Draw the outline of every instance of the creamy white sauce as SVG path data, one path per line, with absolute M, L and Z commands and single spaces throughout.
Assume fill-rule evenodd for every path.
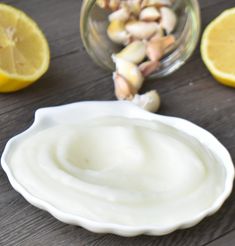
M 164 124 L 153 121 L 108 117 L 101 118 L 75 125 L 58 125 L 28 136 L 26 140 L 15 149 L 10 160 L 10 165 L 16 178 L 31 194 L 46 201 L 62 211 L 100 222 L 116 223 L 135 226 L 152 225 L 164 227 L 170 224 L 180 222 L 197 214 L 210 207 L 222 191 L 225 177 L 225 171 L 219 160 L 204 146 L 192 137 Z

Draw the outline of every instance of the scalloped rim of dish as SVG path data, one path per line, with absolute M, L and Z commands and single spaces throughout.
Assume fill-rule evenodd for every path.
M 152 235 L 164 235 L 172 232 L 178 229 L 182 229 L 192 227 L 208 216 L 217 212 L 232 191 L 234 176 L 234 168 L 232 160 L 229 153 L 226 149 L 212 134 L 200 127 L 186 120 L 180 118 L 157 115 L 147 112 L 128 102 L 119 101 L 99 102 L 94 101 L 92 102 L 79 102 L 60 106 L 38 109 L 35 114 L 35 119 L 33 123 L 28 129 L 12 138 L 7 143 L 1 158 L 2 166 L 7 175 L 10 182 L 14 189 L 20 193 L 29 203 L 39 208 L 47 211 L 56 218 L 61 221 L 70 224 L 81 226 L 93 232 L 100 233 L 111 233 L 123 236 L 136 236 L 141 234 Z M 39 198 L 28 192 L 14 176 L 12 171 L 7 163 L 7 156 L 10 154 L 12 146 L 38 129 L 46 128 L 51 125 L 66 123 L 78 122 L 81 116 L 87 118 L 94 118 L 105 115 L 114 116 L 122 116 L 130 118 L 136 118 L 159 121 L 172 126 L 195 137 L 210 149 L 214 154 L 219 155 L 223 163 L 226 174 L 224 190 L 209 208 L 194 216 L 190 219 L 172 225 L 167 227 L 145 226 L 128 226 L 124 225 L 98 222 L 87 219 L 80 216 L 67 213 L 58 209 L 49 203 Z M 81 115 L 76 115 L 76 111 L 80 111 Z

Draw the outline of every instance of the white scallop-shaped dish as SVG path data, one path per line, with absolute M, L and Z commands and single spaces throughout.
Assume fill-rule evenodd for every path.
M 37 110 L 35 114 L 35 119 L 32 125 L 25 131 L 9 140 L 6 146 L 1 159 L 2 166 L 7 175 L 12 186 L 17 191 L 30 203 L 39 208 L 47 211 L 62 222 L 81 226 L 91 231 L 98 233 L 112 233 L 123 236 L 135 236 L 140 234 L 155 235 L 162 235 L 167 234 L 177 229 L 181 229 L 191 227 L 198 223 L 207 216 L 213 214 L 219 209 L 230 194 L 232 189 L 234 176 L 234 168 L 231 157 L 223 145 L 211 134 L 207 131 L 188 121 L 179 118 L 163 116 L 149 113 L 128 102 L 79 102 L 62 106 L 45 108 Z M 174 127 L 181 131 L 186 133 L 194 137 L 207 147 L 221 159 L 225 170 L 225 182 L 223 191 L 210 207 L 199 214 L 195 214 L 189 220 L 173 224 L 167 227 L 145 226 L 139 226 L 137 227 L 106 223 L 101 223 L 67 213 L 60 210 L 54 206 L 28 192 L 21 183 L 21 180 L 18 180 L 14 177 L 13 172 L 8 164 L 12 152 L 25 138 L 34 133 L 52 126 L 60 124 L 72 124 L 103 116 L 119 116 L 124 117 L 158 121 Z

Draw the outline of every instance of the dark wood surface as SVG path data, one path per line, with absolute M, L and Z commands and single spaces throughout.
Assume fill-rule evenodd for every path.
M 0 94 L 0 148 L 1 154 L 8 139 L 27 128 L 32 122 L 35 110 L 41 107 L 57 105 L 86 100 L 110 100 L 114 99 L 111 75 L 98 67 L 88 57 L 80 39 L 79 30 L 79 15 L 81 4 L 80 0 L 8 0 L 4 1 L 23 10 L 34 18 L 39 24 L 47 36 L 51 50 L 51 65 L 49 71 L 42 79 L 32 86 L 19 92 L 11 94 Z M 166 246 L 202 246 L 206 245 L 213 246 L 230 246 L 235 245 L 235 191 L 228 199 L 218 213 L 205 219 L 199 224 L 193 228 L 177 231 L 169 235 L 161 237 L 140 236 L 132 238 L 126 238 L 108 234 L 96 234 L 79 227 L 64 224 L 53 218 L 50 214 L 34 207 L 24 200 L 20 194 L 13 190 L 4 172 L 0 168 L 0 246 L 38 246 L 42 245 L 51 246 L 89 245 L 94 246 L 102 245 L 106 246 L 139 245 L 149 246 L 153 245 Z M 143 89 L 143 91 L 155 88 L 159 90 L 163 102 L 160 112 L 161 114 L 182 117 L 191 121 L 203 127 L 213 133 L 228 149 L 235 161 L 235 90 L 217 84 L 208 72 L 200 59 L 199 47 L 194 54 L 184 67 L 169 77 L 147 83 Z M 201 0 L 202 20 L 203 28 L 224 9 L 235 6 L 234 0 Z

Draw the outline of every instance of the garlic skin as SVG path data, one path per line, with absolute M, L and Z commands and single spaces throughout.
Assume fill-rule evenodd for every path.
M 177 17 L 173 10 L 170 8 L 166 7 L 162 7 L 160 10 L 161 16 L 161 20 L 160 25 L 161 23 L 162 28 L 164 28 L 167 34 L 169 34 L 173 32 L 176 26 L 177 22 Z
M 160 102 L 160 97 L 157 91 L 155 90 L 153 90 L 141 95 L 136 94 L 133 99 L 132 102 L 136 105 L 147 111 L 152 112 L 157 112 L 160 107 L 161 101 Z
M 144 60 L 146 56 L 146 45 L 144 42 L 137 40 L 135 41 L 134 41 L 127 46 L 121 51 L 118 54 L 114 55 L 118 58 L 120 58 L 133 63 L 138 64 Z

